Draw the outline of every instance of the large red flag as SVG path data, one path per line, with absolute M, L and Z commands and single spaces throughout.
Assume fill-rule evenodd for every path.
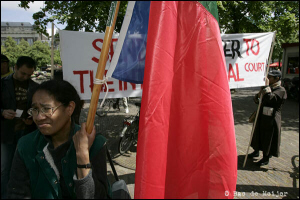
M 137 151 L 135 182 L 135 198 L 233 198 L 233 194 L 236 188 L 237 174 L 237 155 L 231 98 L 227 75 L 224 55 L 218 22 L 199 2 L 168 2 L 151 2 L 150 10 L 143 91 Z

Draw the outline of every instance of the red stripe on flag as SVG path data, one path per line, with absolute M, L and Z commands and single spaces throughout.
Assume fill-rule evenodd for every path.
M 155 2 L 151 2 L 149 21 L 143 91 L 137 151 L 135 182 L 135 198 L 171 198 L 233 198 L 233 193 L 236 189 L 237 171 L 237 155 L 231 98 L 221 38 L 218 24 L 214 17 L 199 3 L 183 1 L 177 2 Z M 230 192 L 228 197 L 226 191 Z

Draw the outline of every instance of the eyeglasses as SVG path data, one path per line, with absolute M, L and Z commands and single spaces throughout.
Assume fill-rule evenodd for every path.
M 45 115 L 48 116 L 52 116 L 55 111 L 61 106 L 64 104 L 62 104 L 56 107 L 42 107 L 40 111 Z M 39 109 L 34 108 L 30 108 L 27 112 L 30 116 L 37 116 L 39 113 Z

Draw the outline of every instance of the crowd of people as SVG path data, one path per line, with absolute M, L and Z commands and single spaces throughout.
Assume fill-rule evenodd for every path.
M 79 117 L 83 104 L 76 90 L 69 82 L 62 80 L 51 80 L 38 84 L 31 80 L 31 76 L 36 68 L 36 63 L 32 58 L 25 56 L 19 57 L 13 71 L 9 67 L 9 59 L 1 54 L 1 198 L 105 198 L 109 198 L 111 194 L 110 184 L 107 178 L 106 157 L 106 139 L 95 131 L 95 126 L 91 134 L 86 133 L 86 123 L 79 124 Z M 254 98 L 254 103 L 258 103 L 261 97 L 261 105 L 251 145 L 254 150 L 249 156 L 251 158 L 259 156 L 259 151 L 263 151 L 263 157 L 258 163 L 259 167 L 267 164 L 272 156 L 278 157 L 280 153 L 281 123 L 281 110 L 287 96 L 285 90 L 281 85 L 281 71 L 274 70 L 268 73 L 267 83 Z M 123 99 L 127 114 L 128 106 L 126 99 Z
M 86 133 L 86 123 L 82 123 L 80 127 L 76 122 L 75 118 L 79 115 L 83 105 L 76 90 L 69 82 L 62 80 L 51 80 L 38 84 L 32 81 L 31 77 L 36 67 L 35 62 L 31 57 L 23 56 L 18 59 L 13 73 L 1 78 L 1 198 L 44 198 L 106 198 L 110 197 L 111 193 L 110 185 L 107 178 L 106 159 L 106 139 L 102 136 L 96 133 L 94 128 L 91 134 Z M 1 60 L 1 76 L 2 74 L 2 69 L 8 65 L 2 65 L 2 55 Z M 7 58 L 4 62 L 8 62 Z

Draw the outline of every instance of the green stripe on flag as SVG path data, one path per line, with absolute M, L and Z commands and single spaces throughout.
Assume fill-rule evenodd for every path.
M 107 21 L 106 26 L 110 27 L 111 26 L 112 26 L 113 21 L 116 8 L 117 4 L 117 1 L 112 1 L 111 4 L 109 12 L 109 16 Z
M 217 5 L 217 1 L 197 1 L 199 2 L 213 15 L 218 22 L 219 25 L 219 18 Z

